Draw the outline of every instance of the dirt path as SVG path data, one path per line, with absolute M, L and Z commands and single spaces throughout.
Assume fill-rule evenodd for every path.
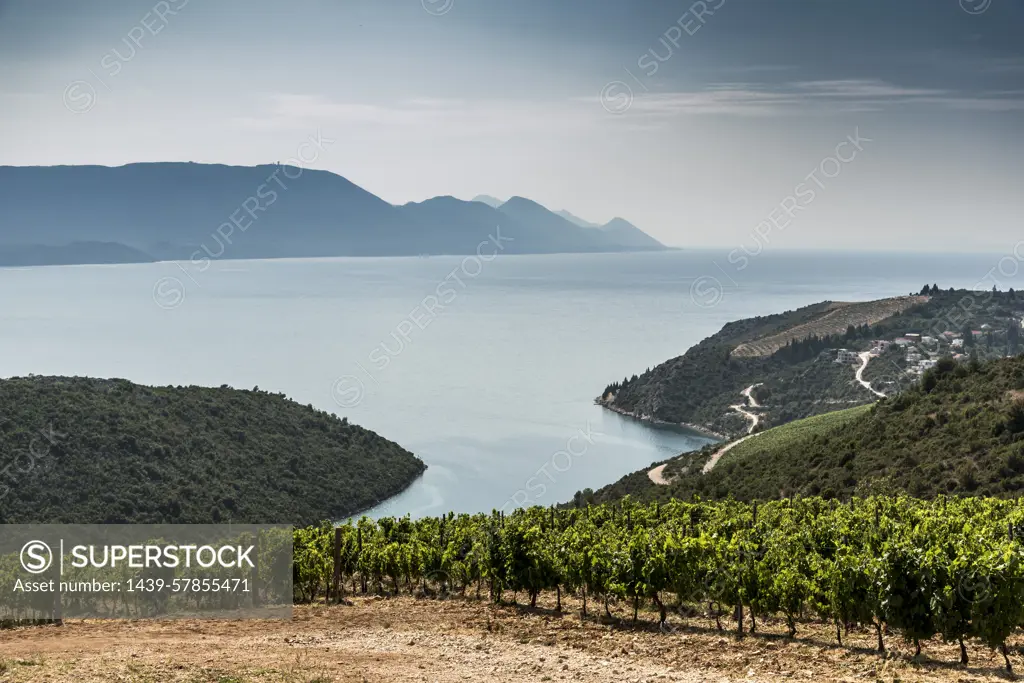
M 749 402 L 750 407 L 763 407 L 758 402 L 753 396 L 752 393 L 753 389 L 757 387 L 762 385 L 764 383 L 758 383 L 748 387 L 741 392 L 747 399 Z
M 702 469 L 702 473 L 706 474 L 712 471 L 722 457 L 730 450 L 734 447 L 745 441 L 753 436 L 751 433 L 745 436 L 731 442 L 714 453 Z
M 748 429 L 748 435 L 753 433 L 760 421 L 760 416 L 747 410 L 745 405 L 732 405 L 731 408 L 744 415 L 751 423 Z M 752 395 L 752 390 L 756 387 L 761 385 L 761 382 L 748 387 L 741 392 L 746 398 L 750 407 L 755 408 L 762 407 Z
M 871 357 L 870 352 L 862 352 L 858 355 L 861 361 L 861 365 L 857 368 L 855 377 L 860 384 L 877 396 L 882 397 L 886 396 L 884 393 L 873 388 L 869 382 L 863 379 L 863 373 L 866 368 Z
M 63 627 L 31 627 L 0 631 L 0 679 L 6 683 L 385 683 L 413 681 L 420 683 L 534 683 L 538 682 L 663 683 L 822 681 L 857 682 L 874 680 L 948 683 L 1002 680 L 1002 656 L 971 641 L 969 670 L 952 664 L 959 658 L 958 645 L 925 640 L 921 662 L 912 662 L 913 646 L 888 637 L 889 658 L 873 653 L 875 634 L 870 630 L 852 630 L 844 637 L 847 647 L 836 647 L 832 625 L 802 622 L 796 639 L 783 638 L 787 627 L 781 619 L 758 617 L 758 634 L 739 640 L 702 615 L 684 617 L 671 610 L 665 629 L 658 629 L 656 613 L 642 608 L 639 626 L 632 626 L 630 605 L 612 603 L 613 619 L 581 619 L 577 597 L 563 595 L 563 612 L 554 611 L 555 595 L 541 594 L 537 609 L 490 604 L 484 599 L 423 600 L 405 596 L 391 599 L 354 598 L 352 606 L 298 606 L 292 621 L 70 621 Z M 603 610 L 592 600 L 591 615 Z
M 747 410 L 747 406 L 737 404 L 730 406 L 732 409 L 744 415 L 751 423 L 748 428 L 747 435 L 729 443 L 714 453 L 704 466 L 702 472 L 706 474 L 713 470 L 723 455 L 736 446 L 752 436 L 754 431 L 760 422 L 760 416 Z M 754 388 L 761 385 L 763 383 L 757 383 L 748 387 L 741 392 L 746 398 L 750 407 L 755 408 L 762 407 L 753 396 L 752 392 Z
M 648 471 L 648 477 L 655 485 L 667 485 L 671 483 L 671 481 L 665 477 L 663 473 L 667 463 L 658 466 Z

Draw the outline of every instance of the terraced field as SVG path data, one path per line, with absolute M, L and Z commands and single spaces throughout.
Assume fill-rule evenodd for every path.
M 790 340 L 804 339 L 813 335 L 822 336 L 844 333 L 850 325 L 857 327 L 865 324 L 872 325 L 901 312 L 915 305 L 928 302 L 929 296 L 903 296 L 866 302 L 835 302 L 817 319 L 798 325 L 779 333 L 739 345 L 732 352 L 733 357 L 762 357 L 770 355 L 787 344 Z

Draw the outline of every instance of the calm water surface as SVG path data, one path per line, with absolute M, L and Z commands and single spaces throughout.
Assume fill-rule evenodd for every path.
M 429 464 L 428 472 L 407 491 L 375 508 L 370 514 L 435 514 L 444 511 L 488 511 L 513 502 L 546 505 L 567 500 L 584 487 L 597 488 L 643 466 L 710 442 L 698 434 L 653 429 L 598 409 L 592 402 L 606 384 L 680 354 L 733 319 L 782 311 L 821 300 L 862 300 L 919 291 L 926 282 L 959 287 L 1024 287 L 1011 255 L 959 255 L 764 253 L 740 271 L 722 252 L 692 251 L 651 254 L 520 256 L 499 257 L 488 263 L 460 257 L 218 261 L 201 273 L 192 265 L 161 264 L 0 269 L 0 376 L 36 374 L 120 377 L 144 384 L 260 387 L 344 416 L 405 446 Z

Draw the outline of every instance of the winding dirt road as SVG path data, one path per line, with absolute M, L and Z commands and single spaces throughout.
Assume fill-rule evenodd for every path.
M 704 466 L 702 472 L 706 474 L 713 470 L 722 456 L 737 445 L 750 438 L 760 421 L 760 416 L 746 409 L 747 407 L 754 408 L 762 407 L 752 395 L 753 388 L 761 385 L 763 383 L 757 383 L 748 387 L 741 392 L 746 398 L 749 405 L 745 406 L 737 404 L 730 407 L 744 415 L 751 423 L 748 429 L 747 435 L 728 444 L 716 451 Z
M 648 471 L 648 477 L 655 485 L 667 485 L 671 483 L 671 481 L 665 477 L 663 473 L 667 463 L 658 466 Z
M 745 405 L 732 405 L 731 408 L 744 415 L 751 423 L 748 429 L 748 435 L 753 433 L 760 421 L 760 416 L 747 410 Z M 756 387 L 761 385 L 761 382 L 748 387 L 741 392 L 746 398 L 751 408 L 762 407 L 752 395 L 752 390 Z
M 750 422 L 746 436 L 731 442 L 715 452 L 701 470 L 705 474 L 711 471 L 723 455 L 738 444 L 753 436 L 754 431 L 760 422 L 760 416 L 746 408 L 759 408 L 763 406 L 752 396 L 752 390 L 763 383 L 756 383 L 744 389 L 741 393 L 747 400 L 747 405 L 737 404 L 729 407 L 745 416 Z M 653 468 L 647 472 L 649 478 L 655 485 L 669 485 L 672 480 L 664 477 L 664 470 L 667 463 Z
M 877 396 L 882 397 L 887 396 L 884 393 L 873 388 L 869 382 L 863 379 L 863 374 L 870 360 L 871 356 L 870 352 L 861 352 L 859 356 L 861 364 L 856 371 L 856 380 L 863 386 Z
M 753 434 L 749 434 L 729 443 L 716 452 L 712 456 L 704 466 L 701 473 L 705 474 L 710 473 L 724 454 L 725 454 L 734 447 L 745 441 L 753 436 Z

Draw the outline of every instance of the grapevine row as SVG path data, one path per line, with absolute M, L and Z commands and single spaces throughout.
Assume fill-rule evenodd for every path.
M 1010 670 L 1006 639 L 1024 623 L 1024 550 L 1014 530 L 1024 530 L 1024 501 L 957 497 L 923 501 L 905 497 L 874 497 L 843 502 L 813 498 L 759 503 L 682 501 L 647 505 L 629 501 L 577 509 L 529 508 L 509 514 L 447 515 L 430 519 L 388 518 L 298 529 L 294 533 L 294 587 L 298 600 L 339 599 L 345 591 L 390 593 L 444 590 L 500 601 L 509 593 L 527 595 L 532 605 L 542 591 L 565 593 L 581 597 L 584 617 L 595 604 L 607 611 L 609 601 L 630 601 L 635 618 L 640 605 L 653 605 L 665 625 L 669 606 L 707 606 L 714 615 L 732 614 L 741 635 L 748 619 L 752 631 L 761 617 L 780 616 L 794 636 L 801 616 L 812 612 L 834 623 L 838 642 L 851 624 L 876 630 L 879 651 L 884 651 L 883 630 L 894 631 L 920 649 L 920 641 L 937 636 L 960 645 L 962 663 L 967 664 L 966 640 L 975 639 L 1001 651 Z

